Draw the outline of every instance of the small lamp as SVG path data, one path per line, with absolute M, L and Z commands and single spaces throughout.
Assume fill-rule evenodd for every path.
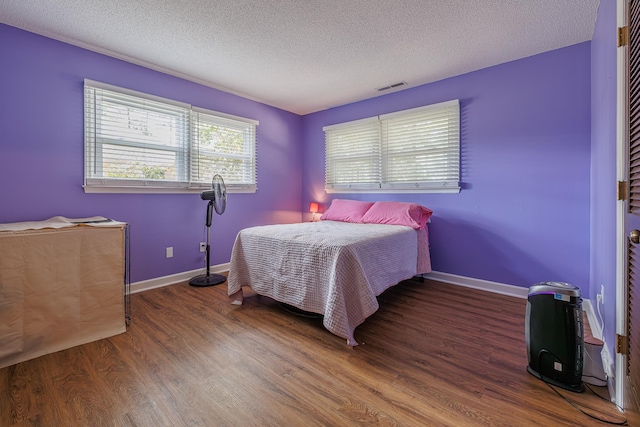
M 318 203 L 314 202 L 311 202 L 309 206 L 309 212 L 313 213 L 312 214 L 312 222 L 316 221 L 315 220 L 315 214 L 318 213 L 319 207 Z

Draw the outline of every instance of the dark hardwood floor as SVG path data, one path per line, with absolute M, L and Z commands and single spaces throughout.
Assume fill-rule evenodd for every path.
M 362 425 L 403 426 L 516 426 L 605 425 L 578 412 L 545 384 L 528 373 L 524 337 L 525 300 L 434 282 L 406 281 L 384 293 L 379 299 L 381 308 L 355 331 L 360 345 L 350 349 L 344 340 L 323 329 L 320 319 L 303 318 L 284 311 L 275 301 L 259 296 L 246 297 L 244 306 L 232 306 L 226 296 L 226 284 L 206 289 L 180 284 L 132 295 L 132 322 L 127 333 L 0 369 L 0 426 L 339 426 Z M 625 418 L 612 403 L 596 397 L 590 389 L 581 394 L 558 391 L 594 415 L 618 422 Z M 593 387 L 596 392 L 606 397 L 606 389 Z

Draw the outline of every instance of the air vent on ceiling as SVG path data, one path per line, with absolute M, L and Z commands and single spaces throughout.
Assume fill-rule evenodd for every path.
M 378 88 L 377 89 L 378 92 L 381 92 L 400 87 L 406 85 L 407 83 L 403 81 L 402 81 L 390 85 Z

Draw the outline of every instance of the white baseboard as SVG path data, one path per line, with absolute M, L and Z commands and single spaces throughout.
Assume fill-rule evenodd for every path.
M 131 284 L 131 294 L 179 283 L 186 281 L 195 276 L 205 273 L 205 269 L 203 268 L 160 277 L 137 282 Z M 222 264 L 210 266 L 210 272 L 218 274 L 229 271 L 230 262 Z
M 529 289 L 507 284 L 462 276 L 434 271 L 422 275 L 423 277 L 447 283 L 491 292 L 521 298 L 527 298 Z M 602 330 L 602 326 L 590 299 L 583 299 L 582 305 L 590 326 L 593 337 L 603 341 Z
M 602 333 L 602 326 L 600 319 L 597 315 L 591 300 L 587 299 L 583 299 L 583 310 L 587 317 L 593 337 L 603 341 L 602 360 L 603 365 L 610 365 L 608 366 L 603 366 L 605 371 L 611 373 L 611 375 L 607 375 L 607 386 L 612 402 L 617 403 L 615 400 L 615 372 L 614 359 L 610 354 L 605 340 Z
M 427 279 L 431 279 L 451 284 L 477 289 L 500 294 L 522 298 L 527 298 L 529 289 L 507 284 L 462 276 L 434 271 L 422 275 Z M 602 333 L 602 326 L 590 299 L 583 299 L 582 305 L 592 331 L 592 335 L 598 339 L 603 340 Z
M 527 298 L 529 289 L 512 285 L 478 279 L 434 271 L 422 275 L 423 277 L 447 283 L 477 289 L 520 298 Z M 583 299 L 583 310 L 587 317 L 593 336 L 598 339 L 604 341 L 602 334 L 602 326 L 590 299 Z M 615 379 L 614 375 L 609 375 L 607 379 L 607 386 L 610 396 L 615 396 Z M 614 372 L 613 362 L 609 359 L 609 372 Z M 605 343 L 603 349 L 607 348 Z
M 440 281 L 446 283 L 457 285 L 520 298 L 527 298 L 528 292 L 528 288 L 520 287 L 513 285 L 479 279 L 447 273 L 433 271 L 422 275 L 425 278 Z M 183 282 L 197 275 L 204 273 L 204 268 L 188 271 L 137 282 L 131 284 L 131 292 L 135 293 Z M 600 324 L 596 316 L 590 300 L 586 299 L 583 302 L 583 308 L 586 313 L 591 325 L 597 325 L 597 327 L 591 329 L 595 338 L 602 339 L 600 332 Z M 229 270 L 230 263 L 217 264 L 210 267 L 212 273 L 220 274 Z
M 422 275 L 426 278 L 452 284 L 486 291 L 521 298 L 527 298 L 529 289 L 517 286 L 468 277 L 447 273 L 434 271 Z
M 582 306 L 583 310 L 587 317 L 593 337 L 603 341 L 602 331 L 602 327 L 593 307 L 593 305 L 590 299 L 583 299 Z

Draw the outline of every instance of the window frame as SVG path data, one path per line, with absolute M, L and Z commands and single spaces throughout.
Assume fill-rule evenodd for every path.
M 353 121 L 340 123 L 323 127 L 325 134 L 325 191 L 330 194 L 335 193 L 460 193 L 460 113 L 459 100 L 453 100 L 395 112 Z M 432 139 L 429 145 L 418 147 L 408 153 L 423 153 L 428 149 L 444 152 L 438 156 L 440 164 L 445 164 L 444 168 L 436 166 L 440 169 L 439 174 L 446 175 L 440 180 L 407 181 L 389 180 L 390 163 L 388 125 L 395 120 L 403 120 L 415 117 L 422 117 L 429 115 L 441 115 L 448 125 L 438 127 L 447 130 L 442 136 Z M 349 133 L 350 128 L 355 128 L 360 123 L 372 123 L 377 123 L 380 129 L 379 133 L 378 150 L 380 158 L 379 165 L 379 181 L 375 185 L 356 182 L 339 182 L 332 173 L 336 159 L 334 154 L 340 138 L 344 138 L 345 142 L 357 140 L 358 135 Z M 415 177 L 420 166 L 417 160 L 410 165 Z M 439 144 L 445 148 L 435 148 Z
M 209 181 L 194 180 L 193 165 L 198 163 L 193 159 L 194 153 L 195 114 L 203 114 L 224 121 L 238 122 L 235 127 L 252 129 L 245 138 L 250 137 L 251 141 L 243 140 L 245 152 L 241 156 L 244 165 L 248 164 L 248 171 L 242 175 L 252 178 L 246 182 L 225 182 L 228 193 L 255 193 L 257 189 L 257 128 L 259 121 L 194 106 L 190 104 L 96 81 L 85 79 L 83 91 L 84 103 L 83 107 L 84 117 L 84 179 L 83 186 L 85 193 L 197 193 L 212 187 Z M 175 110 L 176 116 L 180 115 L 184 128 L 180 130 L 183 147 L 132 141 L 125 138 L 111 140 L 112 145 L 125 147 L 141 147 L 176 153 L 175 167 L 177 175 L 175 180 L 134 179 L 97 176 L 93 176 L 91 169 L 100 165 L 104 145 L 110 143 L 109 138 L 100 137 L 98 131 L 100 120 L 96 111 L 95 90 L 103 90 L 129 97 L 136 97 L 137 101 L 163 104 L 162 113 L 169 116 L 171 110 Z

